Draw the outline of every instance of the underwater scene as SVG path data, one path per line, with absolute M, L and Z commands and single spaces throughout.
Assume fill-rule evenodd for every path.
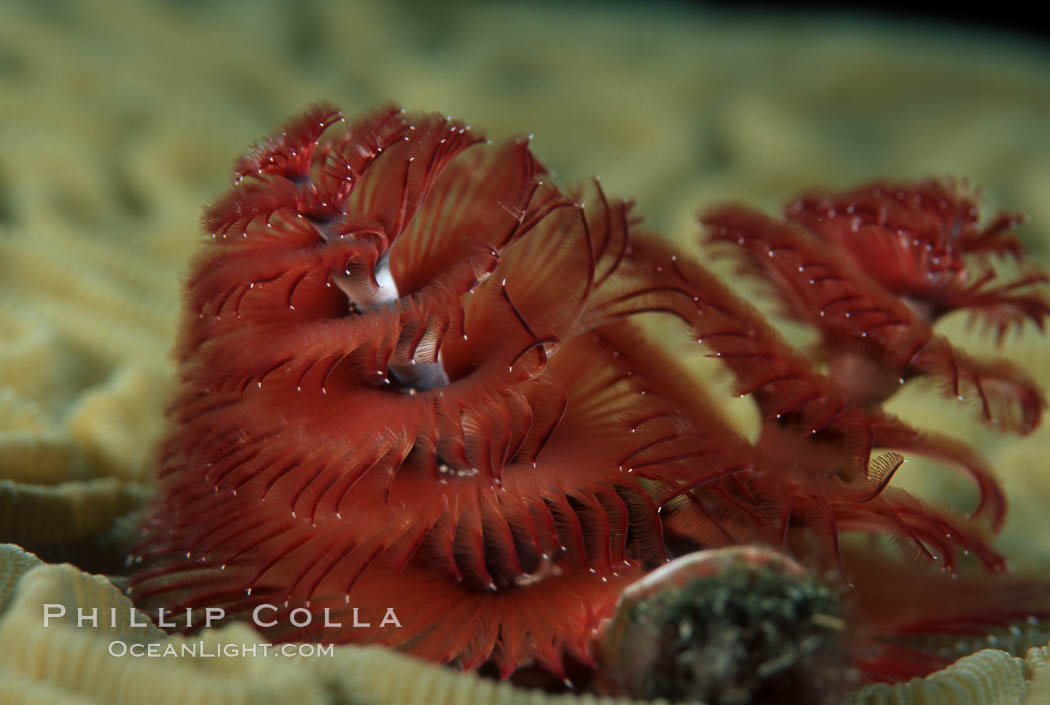
M 409 703 L 1005 704 L 1050 704 L 1050 429 L 1045 418 L 1050 375 L 1050 47 L 1036 36 L 943 19 L 819 9 L 792 12 L 689 4 L 219 0 L 8 0 L 0 5 L 0 704 Z

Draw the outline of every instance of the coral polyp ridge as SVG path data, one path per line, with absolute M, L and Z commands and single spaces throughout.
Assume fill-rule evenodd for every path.
M 1005 498 L 987 461 L 960 440 L 915 429 L 881 409 L 902 380 L 928 376 L 952 395 L 977 398 L 982 419 L 1008 432 L 1027 433 L 1038 425 L 1046 401 L 1027 375 L 1005 361 L 976 360 L 933 331 L 933 322 L 949 310 L 970 309 L 1000 338 L 1028 321 L 1042 330 L 1049 309 L 1041 283 L 1003 217 L 980 229 L 973 202 L 950 183 L 878 184 L 844 195 L 804 196 L 779 221 L 741 206 L 718 207 L 701 216 L 711 238 L 736 249 L 746 270 L 771 283 L 788 313 L 818 330 L 826 374 L 695 259 L 642 228 L 629 202 L 607 196 L 597 181 L 565 194 L 554 186 L 524 137 L 493 145 L 461 121 L 386 106 L 349 121 L 330 104 L 318 104 L 235 162 L 233 188 L 204 213 L 209 239 L 192 266 L 177 352 L 182 382 L 161 456 L 158 494 L 129 594 L 140 604 L 176 610 L 217 605 L 242 618 L 263 603 L 351 620 L 350 614 L 396 611 L 400 628 L 327 629 L 319 618 L 300 628 L 281 618 L 266 634 L 274 640 L 369 641 L 472 670 L 491 660 L 504 677 L 532 662 L 563 678 L 565 658 L 591 664 L 590 640 L 626 585 L 670 556 L 667 546 L 712 547 L 750 543 L 778 547 L 817 568 L 850 574 L 865 605 L 856 623 L 878 656 L 857 661 L 870 675 L 927 672 L 938 662 L 878 646 L 914 625 L 883 616 L 885 599 L 918 601 L 943 632 L 961 624 L 1010 622 L 1021 607 L 1001 595 L 1040 595 L 1041 585 L 971 572 L 964 551 L 993 572 L 1005 564 L 989 541 L 1005 517 Z M 669 314 L 734 376 L 736 394 L 752 396 L 763 420 L 755 443 L 738 433 L 703 387 L 637 320 L 647 313 Z M 927 456 L 972 477 L 981 497 L 972 514 L 928 504 L 889 484 L 907 454 Z M 879 597 L 841 533 L 886 534 L 914 560 L 901 569 L 931 582 L 923 595 Z M 1018 280 L 998 286 L 987 261 L 1000 254 L 1026 269 Z M 964 573 L 960 598 L 937 604 L 941 568 Z M 1050 612 L 1050 605 L 1033 597 L 1024 614 Z

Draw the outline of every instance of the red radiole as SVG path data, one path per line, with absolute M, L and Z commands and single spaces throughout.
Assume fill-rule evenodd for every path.
M 775 286 L 790 315 L 815 325 L 823 337 L 828 373 L 788 346 L 762 316 L 693 260 L 640 228 L 628 202 L 607 198 L 598 183 L 566 194 L 552 186 L 523 138 L 490 145 L 473 129 L 450 119 L 383 108 L 347 124 L 336 108 L 321 103 L 236 161 L 234 187 L 204 215 L 212 238 L 192 266 L 177 352 L 181 382 L 161 460 L 159 491 L 130 591 L 137 603 L 171 609 L 217 607 L 245 619 L 265 604 L 270 639 L 380 643 L 471 670 L 491 660 L 505 677 L 529 661 L 562 676 L 565 656 L 589 663 L 589 642 L 626 584 L 669 557 L 668 548 L 758 543 L 779 547 L 811 565 L 862 574 L 838 544 L 841 531 L 889 534 L 909 553 L 956 571 L 964 549 L 994 570 L 1004 563 L 987 542 L 1006 512 L 1003 494 L 986 463 L 962 442 L 912 429 L 879 408 L 902 380 L 925 375 L 979 401 L 984 418 L 1014 432 L 1034 429 L 1045 404 L 1034 384 L 1007 363 L 974 361 L 930 331 L 932 319 L 953 308 L 969 308 L 1001 334 L 1029 319 L 1042 326 L 1048 310 L 1035 272 L 996 287 L 984 258 L 1000 252 L 1026 262 L 1004 219 L 978 231 L 972 203 L 947 185 L 878 186 L 843 196 L 813 196 L 790 208 L 786 224 L 736 206 L 704 215 L 713 237 L 738 246 L 750 269 Z M 651 312 L 670 313 L 737 377 L 739 394 L 751 394 L 764 419 L 757 443 L 739 436 L 700 385 L 633 320 Z M 888 484 L 904 458 L 900 453 L 920 453 L 959 468 L 974 479 L 982 497 L 971 518 L 925 504 Z M 983 620 L 1002 624 L 1019 616 L 1017 601 L 994 599 L 981 581 Z M 390 610 L 400 626 L 385 629 L 327 628 Z M 863 627 L 874 643 L 914 626 L 874 616 Z M 882 654 L 864 664 L 874 676 L 928 670 L 935 662 L 896 671 L 894 657 Z M 960 598 L 936 624 L 941 632 L 964 620 Z M 870 597 L 865 614 L 876 615 L 882 603 Z M 907 569 L 930 574 L 923 560 Z

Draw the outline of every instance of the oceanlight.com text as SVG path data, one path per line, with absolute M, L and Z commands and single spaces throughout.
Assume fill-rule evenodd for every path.
M 203 641 L 174 643 L 130 643 L 119 640 L 111 641 L 108 647 L 109 654 L 114 657 L 147 658 L 196 658 L 283 657 L 287 658 L 298 657 L 310 658 L 317 657 L 332 657 L 334 653 L 334 645 L 299 643 L 274 644 L 264 643 L 207 643 Z

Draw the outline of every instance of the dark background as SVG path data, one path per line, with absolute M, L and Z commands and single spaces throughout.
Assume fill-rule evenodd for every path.
M 819 12 L 839 14 L 845 17 L 869 17 L 873 19 L 912 22 L 943 27 L 952 25 L 964 30 L 991 30 L 1013 35 L 1044 43 L 1050 43 L 1050 27 L 1047 22 L 1036 17 L 1031 5 L 996 2 L 969 3 L 889 2 L 810 2 L 784 3 L 749 1 L 735 2 L 727 0 L 687 1 L 688 5 L 729 10 L 748 10 L 765 14 L 778 14 L 788 17 Z

